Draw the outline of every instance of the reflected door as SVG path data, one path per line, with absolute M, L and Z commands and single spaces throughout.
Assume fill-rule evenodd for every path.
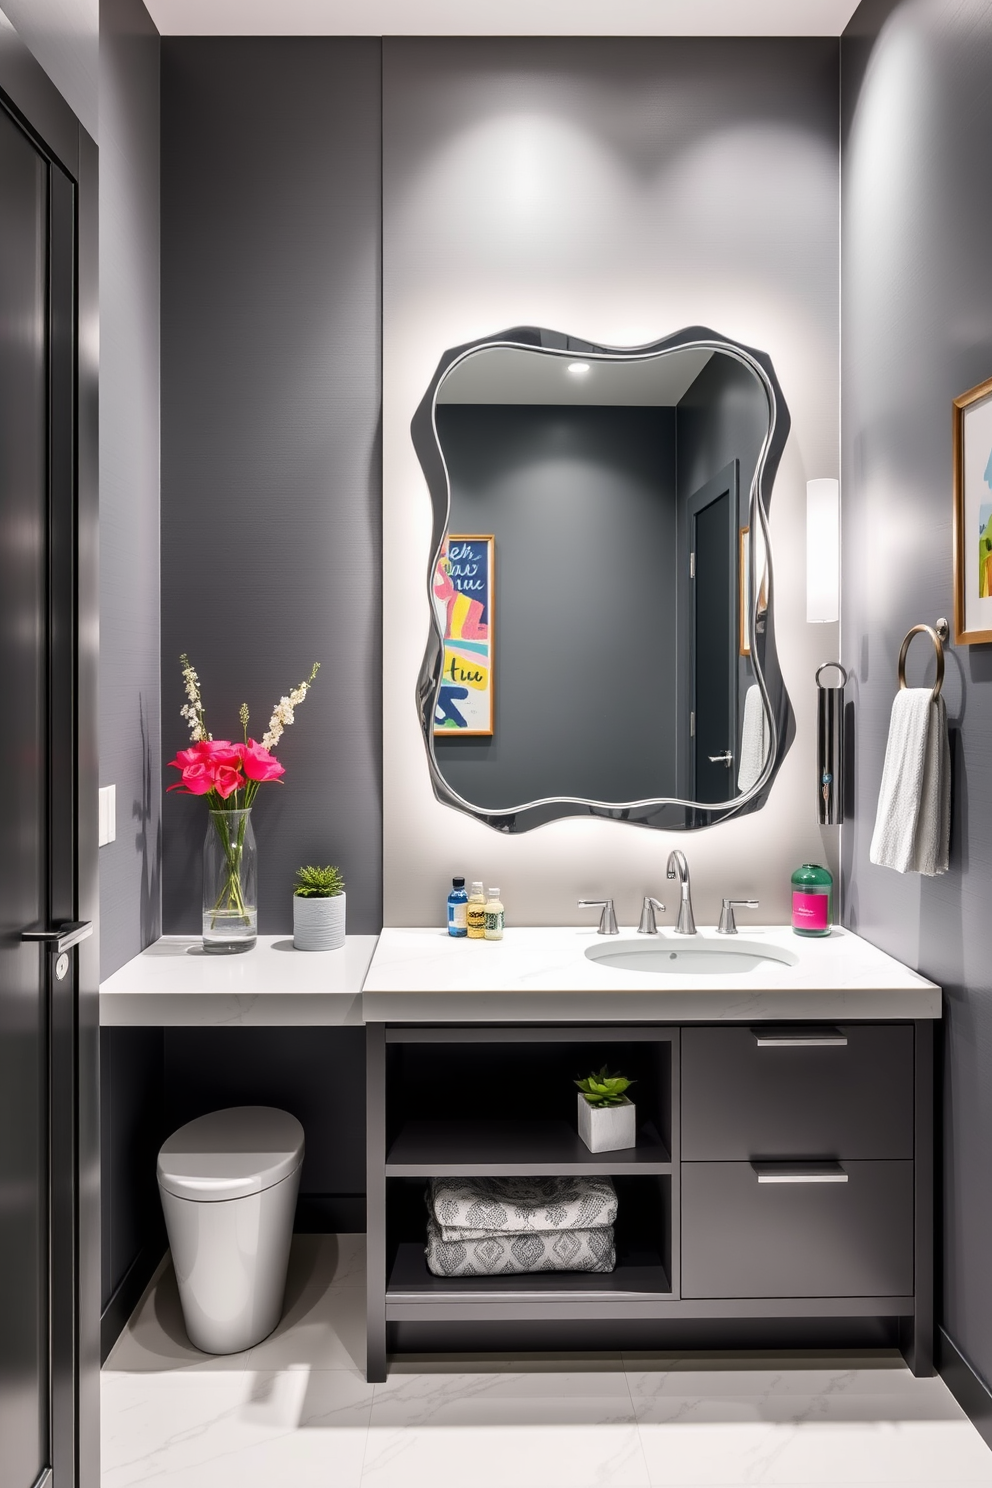
M 737 793 L 736 724 L 737 711 L 738 601 L 737 553 L 738 535 L 736 462 L 692 496 L 688 504 L 690 545 L 691 609 L 692 618 L 691 661 L 693 730 L 691 755 L 693 767 L 692 798 L 703 803 L 727 801 Z

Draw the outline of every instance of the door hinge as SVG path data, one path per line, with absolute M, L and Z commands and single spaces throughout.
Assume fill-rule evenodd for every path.
M 689 575 L 691 579 L 695 579 L 695 558 L 696 556 L 694 551 L 690 552 L 689 567 Z
M 695 737 L 695 711 L 690 711 L 690 737 Z

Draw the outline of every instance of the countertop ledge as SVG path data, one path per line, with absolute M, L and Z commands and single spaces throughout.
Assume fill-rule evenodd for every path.
M 100 1022 L 102 1026 L 362 1026 L 361 988 L 378 938 L 374 935 L 349 935 L 341 950 L 311 953 L 295 951 L 291 934 L 260 936 L 253 951 L 223 956 L 204 954 L 200 937 L 165 936 L 154 942 L 100 985 Z
M 590 961 L 583 952 L 590 946 L 606 944 L 593 927 L 509 928 L 501 942 L 473 942 L 449 937 L 443 929 L 384 928 L 365 980 L 362 1002 L 364 1022 L 611 1021 L 702 1021 L 886 1019 L 938 1019 L 941 1015 L 941 988 L 851 932 L 836 928 L 825 938 L 794 936 L 790 927 L 741 925 L 738 945 L 761 943 L 795 955 L 796 965 L 769 962 L 750 971 L 674 975 L 618 970 Z M 695 938 L 682 937 L 666 927 L 652 944 L 676 952 L 713 942 L 727 948 L 729 940 L 704 926 Z M 617 941 L 644 942 L 633 927 L 622 927 Z
M 788 927 L 741 926 L 740 947 L 762 943 L 791 952 L 798 960 L 792 967 L 773 962 L 742 973 L 674 975 L 615 970 L 586 959 L 585 948 L 607 943 L 590 927 L 512 927 L 498 944 L 451 939 L 442 928 L 385 928 L 379 936 L 348 936 L 343 950 L 317 953 L 296 952 L 290 935 L 260 936 L 254 951 L 232 956 L 204 955 L 199 937 L 163 936 L 106 980 L 100 990 L 100 1021 L 103 1026 L 360 1026 L 364 1023 L 609 1022 L 805 1021 L 940 1018 L 941 989 L 851 932 L 835 929 L 828 938 L 809 940 L 794 936 Z M 728 945 L 710 926 L 690 940 L 663 929 L 653 945 L 678 951 L 710 942 Z M 638 940 L 634 928 L 622 928 L 619 940 Z

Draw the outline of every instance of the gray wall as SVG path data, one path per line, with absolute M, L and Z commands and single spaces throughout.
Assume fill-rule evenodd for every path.
M 992 1383 L 992 1270 L 989 1265 L 992 1200 L 992 965 L 988 948 L 989 892 L 992 870 L 992 649 L 948 647 L 945 691 L 952 733 L 953 811 L 951 869 L 932 881 L 871 866 L 868 859 L 900 642 L 909 625 L 951 615 L 951 398 L 992 375 L 992 295 L 988 289 L 992 202 L 988 188 L 988 143 L 992 135 L 992 7 L 987 0 L 907 0 L 860 6 L 843 43 L 844 145 L 844 360 L 843 635 L 857 724 L 854 818 L 843 828 L 846 918 L 851 927 L 942 984 L 945 990 L 943 1089 L 943 1250 L 941 1320 L 950 1337 L 984 1379 Z M 924 644 L 909 662 L 911 684 L 933 675 Z
M 94 140 L 98 140 L 101 81 L 99 77 L 98 31 L 100 23 L 101 0 L 3 0 L 2 9 L 20 36 Z
M 347 876 L 349 931 L 375 932 L 381 924 L 379 312 L 380 174 L 380 44 L 373 39 L 170 39 L 162 42 L 162 483 L 162 582 L 163 744 L 166 759 L 189 741 L 178 713 L 183 697 L 177 656 L 186 650 L 199 671 L 213 734 L 231 738 L 241 702 L 249 703 L 253 736 L 262 738 L 273 703 L 321 661 L 318 681 L 279 748 L 286 784 L 262 789 L 254 812 L 259 854 L 259 930 L 272 934 L 290 930 L 292 873 L 303 862 L 334 862 Z M 165 932 L 197 933 L 200 927 L 200 855 L 206 823 L 202 802 L 172 794 L 164 806 L 163 911 Z
M 383 748 L 385 917 L 390 925 L 438 924 L 452 871 L 500 884 L 510 924 L 581 922 L 578 897 L 612 895 L 624 923 L 636 923 L 641 900 L 669 846 L 691 847 L 699 921 L 715 923 L 722 893 L 756 897 L 769 921 L 788 917 L 789 875 L 802 860 L 836 861 L 837 829 L 818 829 L 814 809 L 814 669 L 835 646 L 836 629 L 805 625 L 805 481 L 838 473 L 839 173 L 838 38 L 388 38 L 383 41 L 384 114 L 383 521 Z M 519 836 L 495 832 L 434 799 L 414 702 L 429 623 L 430 502 L 410 438 L 410 422 L 444 350 L 520 323 L 541 325 L 598 345 L 643 345 L 685 326 L 704 324 L 770 354 L 793 417 L 773 501 L 781 669 L 796 711 L 796 737 L 763 810 L 683 839 L 592 817 L 556 822 Z
M 140 0 L 100 0 L 101 159 L 100 190 L 101 404 L 100 435 L 100 780 L 117 786 L 117 839 L 100 849 L 101 971 L 105 978 L 159 935 L 161 924 L 160 890 L 159 515 L 159 37 Z M 155 1152 L 162 1139 L 162 1031 L 151 1029 L 104 1029 L 101 1035 L 101 1130 L 102 1306 L 106 1319 L 125 1318 L 165 1245 L 154 1175 Z
M 100 454 L 100 781 L 117 787 L 117 840 L 100 849 L 101 903 L 101 976 L 109 975 L 161 934 L 160 858 L 161 854 L 160 798 L 161 782 L 159 564 L 159 37 L 140 0 L 102 0 L 100 61 L 102 129 L 100 188 L 101 401 Z
M 495 534 L 495 733 L 492 739 L 435 739 L 438 763 L 449 784 L 480 807 L 498 809 L 547 796 L 573 795 L 611 801 L 675 794 L 675 687 L 676 633 L 675 410 L 670 408 L 479 405 L 442 404 L 435 415 L 451 483 L 451 532 Z M 598 695 L 587 686 L 590 675 L 603 681 Z

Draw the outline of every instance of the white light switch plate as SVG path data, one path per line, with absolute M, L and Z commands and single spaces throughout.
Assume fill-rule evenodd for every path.
M 102 847 L 116 840 L 116 785 L 110 785 L 99 789 L 98 796 L 99 805 L 98 810 L 98 845 Z

